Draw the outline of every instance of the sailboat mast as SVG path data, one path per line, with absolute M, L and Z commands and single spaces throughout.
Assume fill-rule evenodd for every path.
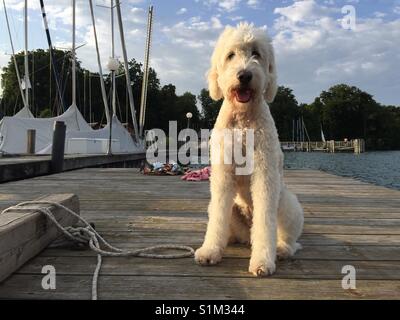
M 14 46 L 12 38 L 11 33 L 9 22 L 5 0 L 3 0 L 3 4 L 6 21 L 8 31 L 10 42 L 11 47 L 12 51 L 12 56 L 16 73 L 17 78 L 20 91 L 24 106 L 25 107 L 27 107 L 27 104 L 25 100 L 25 96 L 22 88 L 21 85 L 22 84 L 19 71 L 18 66 L 16 59 Z
M 111 44 L 112 48 L 111 49 L 111 54 L 112 60 L 114 63 L 115 53 L 115 45 L 114 26 L 114 2 L 115 1 L 111 0 L 111 41 L 112 39 Z M 112 88 L 112 104 L 113 116 L 116 115 L 116 81 L 115 72 L 114 68 L 111 72 Z
M 76 41 L 75 37 L 76 29 L 76 14 L 75 10 L 76 6 L 76 0 L 72 0 L 72 49 L 72 53 L 71 51 L 72 57 L 72 105 L 76 105 L 76 51 Z
M 145 121 L 145 117 L 147 101 L 148 78 L 149 76 L 149 61 L 151 42 L 152 30 L 153 10 L 153 6 L 150 6 L 148 14 L 147 37 L 146 42 L 145 55 L 144 70 L 142 87 L 141 98 L 140 114 L 139 123 L 139 132 L 140 136 L 143 136 L 143 132 Z
M 25 78 L 24 76 L 25 82 L 25 102 L 27 107 L 29 107 L 29 83 L 30 83 L 29 78 L 29 74 L 28 53 L 28 2 L 29 1 L 25 0 L 24 13 L 24 26 L 25 30 L 24 34 L 25 42 L 24 63 L 25 67 Z
M 133 127 L 134 127 L 135 139 L 140 139 L 139 135 L 137 122 L 136 113 L 131 85 L 130 75 L 126 49 L 124 36 L 124 32 L 123 28 L 121 11 L 120 6 L 120 1 L 116 0 L 117 18 L 118 20 L 119 30 L 121 41 L 122 50 L 123 54 L 124 64 L 126 83 L 128 94 L 131 112 Z
M 49 48 L 50 60 L 50 78 L 51 76 L 51 72 L 53 72 L 56 84 L 58 94 L 60 101 L 61 106 L 63 111 L 65 111 L 65 105 L 62 91 L 60 82 L 59 75 L 55 61 L 55 58 L 49 29 L 47 19 L 44 3 L 44 0 L 40 0 L 40 2 L 42 14 L 43 23 L 45 28 L 46 36 Z M 50 87 L 51 85 L 51 78 L 50 80 Z
M 106 94 L 104 81 L 99 50 L 97 35 L 95 20 L 93 6 L 93 1 L 89 0 L 89 4 L 93 29 L 95 43 L 97 59 L 99 73 L 101 89 L 102 96 L 105 109 L 105 113 L 107 121 L 107 123 L 111 123 L 109 108 L 109 107 Z

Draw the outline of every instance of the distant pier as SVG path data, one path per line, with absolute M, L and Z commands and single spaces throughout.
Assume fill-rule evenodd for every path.
M 357 154 L 364 153 L 365 151 L 365 139 L 355 139 L 353 140 L 344 141 L 340 141 L 330 140 L 325 142 L 321 141 L 297 142 L 286 142 L 288 141 L 281 142 L 282 151 L 310 152 L 326 152 L 330 153 L 345 152 L 353 152 Z

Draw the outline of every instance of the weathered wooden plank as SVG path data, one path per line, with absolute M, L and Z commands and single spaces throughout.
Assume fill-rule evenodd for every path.
M 345 219 L 307 218 L 304 228 L 304 233 L 321 234 L 327 233 L 332 234 L 400 234 L 400 219 L 365 219 L 361 220 L 349 219 Z M 106 230 L 120 232 L 133 232 L 137 229 L 150 229 L 154 231 L 159 230 L 178 230 L 182 231 L 186 230 L 197 231 L 205 230 L 207 221 L 202 218 L 194 218 L 188 219 L 177 217 L 164 217 L 139 217 L 113 218 L 111 223 L 109 219 L 92 219 L 99 231 Z
M 400 299 L 400 281 L 392 280 L 387 281 L 381 280 L 363 280 L 357 281 L 357 290 L 342 290 L 341 280 L 300 279 L 249 278 L 197 277 L 109 276 L 105 275 L 100 277 L 99 294 L 99 299 L 172 299 L 199 299 L 203 300 L 230 299 L 244 300 L 249 299 L 263 300 L 274 299 Z M 62 275 L 57 277 L 56 290 L 45 290 L 41 287 L 42 275 L 15 275 L 1 285 L 0 298 L 25 299 L 90 299 L 90 295 L 92 276 Z
M 156 259 L 116 257 L 106 257 L 101 270 L 102 274 L 111 275 L 146 276 L 173 276 L 180 277 L 184 276 L 199 277 L 241 277 L 254 278 L 248 271 L 249 259 L 224 258 L 219 265 L 211 267 L 202 267 L 197 265 L 193 259 L 180 259 L 160 261 Z M 354 265 L 357 280 L 400 280 L 400 261 L 368 261 L 346 260 L 295 260 L 278 261 L 276 273 L 270 278 L 279 279 L 343 279 L 342 269 L 344 265 Z M 95 267 L 96 259 L 92 257 L 86 257 L 78 256 L 69 258 L 67 263 L 63 257 L 47 257 L 41 256 L 35 258 L 28 264 L 18 270 L 17 274 L 41 274 L 42 267 L 46 265 L 54 266 L 58 275 L 92 275 Z
M 294 259 L 299 260 L 343 260 L 366 261 L 377 261 L 381 260 L 388 261 L 400 261 L 400 247 L 396 246 L 356 246 L 352 245 L 334 246 L 315 245 L 311 246 L 303 245 L 303 249 L 297 252 Z M 186 242 L 179 242 L 175 239 L 171 237 L 170 239 L 162 238 L 156 239 L 152 242 L 147 241 L 142 238 L 138 237 L 130 242 L 112 242 L 116 247 L 127 249 L 138 249 L 147 246 L 166 244 L 188 245 L 197 248 L 202 245 L 203 236 L 199 234 L 192 237 L 198 240 L 193 239 Z M 249 246 L 228 246 L 224 252 L 224 257 L 249 259 L 251 252 Z M 43 256 L 62 256 L 66 257 L 73 256 L 94 256 L 95 254 L 90 251 L 63 250 L 59 249 L 55 250 L 49 249 L 43 252 Z
M 189 219 L 193 217 L 207 219 L 207 215 L 206 206 L 205 207 L 192 209 L 187 207 L 186 210 L 171 210 L 168 208 L 161 208 L 142 210 L 144 209 L 120 210 L 113 210 L 111 213 L 108 209 L 102 210 L 86 210 L 82 209 L 82 215 L 87 219 L 91 220 L 109 218 L 125 218 L 130 216 L 139 217 L 180 217 Z M 350 212 L 348 211 L 336 213 L 330 212 L 313 212 L 311 213 L 306 211 L 305 214 L 306 219 L 311 218 L 329 218 L 349 220 L 355 220 L 372 219 L 376 220 L 383 219 L 395 219 L 399 220 L 400 212 L 379 213 L 373 212 Z M 81 202 L 81 208 L 89 208 L 89 204 Z M 177 202 L 175 206 L 180 206 Z
M 138 229 L 131 232 L 124 232 L 104 231 L 100 234 L 111 243 L 120 245 L 124 244 L 128 246 L 142 245 L 150 245 L 162 243 L 188 244 L 197 245 L 204 239 L 204 231 L 200 231 L 186 230 L 182 231 L 170 230 L 163 230 L 155 232 L 154 230 L 142 230 Z M 300 241 L 303 246 L 319 246 L 323 247 L 332 246 L 339 246 L 343 247 L 350 246 L 371 246 L 375 247 L 388 246 L 400 246 L 400 235 L 375 235 L 353 234 L 348 235 L 344 234 L 302 234 Z
M 11 211 L 0 215 L 0 282 L 6 278 L 15 271 L 28 260 L 36 255 L 41 251 L 60 234 L 59 230 L 39 211 L 25 210 L 27 211 Z M 76 195 L 68 194 L 58 194 L 43 197 L 37 200 L 57 202 L 79 213 L 79 202 Z M 33 207 L 40 207 L 42 206 L 49 207 L 52 212 L 61 225 L 70 225 L 76 222 L 76 218 L 66 213 L 57 207 L 46 205 L 38 205 Z

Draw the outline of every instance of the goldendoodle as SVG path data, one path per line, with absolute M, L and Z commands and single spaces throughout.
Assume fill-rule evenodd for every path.
M 285 258 L 293 255 L 301 246 L 297 241 L 303 229 L 303 210 L 296 196 L 287 189 L 283 180 L 283 157 L 277 131 L 267 103 L 274 100 L 277 90 L 277 72 L 272 44 L 265 31 L 247 23 L 242 23 L 235 27 L 226 27 L 216 45 L 211 61 L 211 68 L 208 73 L 208 80 L 210 95 L 214 100 L 224 99 L 211 136 L 211 199 L 208 210 L 209 220 L 204 242 L 195 254 L 195 260 L 202 265 L 211 265 L 219 262 L 228 242 L 251 243 L 251 255 L 249 271 L 257 277 L 274 273 L 276 257 Z M 234 161 L 230 163 L 214 160 L 223 158 L 226 152 L 214 146 L 228 145 L 223 135 L 216 132 L 227 129 L 245 132 L 253 132 L 254 139 L 251 152 L 252 172 L 245 174 L 237 174 L 237 165 Z M 241 148 L 246 147 L 246 143 L 241 142 Z

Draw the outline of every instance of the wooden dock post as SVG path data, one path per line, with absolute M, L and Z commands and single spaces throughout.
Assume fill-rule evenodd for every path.
M 52 149 L 51 164 L 51 169 L 52 173 L 58 173 L 63 171 L 64 159 L 65 145 L 66 125 L 61 121 L 56 121 L 54 126 L 53 139 Z
M 36 130 L 32 129 L 28 129 L 27 132 L 27 154 L 35 154 L 35 150 L 36 134 Z
M 355 139 L 354 141 L 353 139 L 354 151 L 357 154 L 364 153 L 365 151 L 365 140 L 363 139 Z
M 24 211 L 10 211 L 0 215 L 0 283 L 19 268 L 26 262 L 38 254 L 44 249 L 61 234 L 54 224 L 45 216 L 41 212 L 32 210 Z M 72 194 L 55 194 L 39 198 L 37 200 L 54 202 L 59 203 L 79 214 L 79 201 L 77 196 Z M 37 204 L 31 206 L 38 207 L 50 207 L 51 211 L 59 223 L 63 226 L 69 226 L 77 223 L 77 218 L 54 206 Z
M 354 148 L 354 152 L 355 154 L 359 154 L 360 152 L 360 150 L 359 139 L 355 139 L 352 141 Z
M 331 153 L 335 153 L 335 142 L 334 140 L 330 140 L 329 142 L 328 140 L 328 151 Z

